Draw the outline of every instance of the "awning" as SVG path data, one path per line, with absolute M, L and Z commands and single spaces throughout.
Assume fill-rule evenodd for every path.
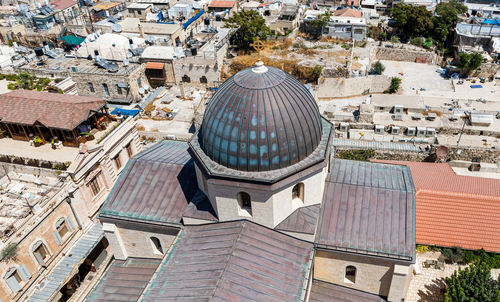
M 66 44 L 76 46 L 81 44 L 85 39 L 83 38 L 78 37 L 71 35 L 68 35 L 64 36 L 57 39 L 63 40 Z
M 87 233 L 80 238 L 66 255 L 52 271 L 47 278 L 48 282 L 40 289 L 36 291 L 27 301 L 50 301 L 52 297 L 56 294 L 65 283 L 67 279 L 71 277 L 78 269 L 78 267 L 92 251 L 105 235 L 101 224 L 97 223 L 94 223 Z
M 117 115 L 119 111 L 121 115 L 126 116 L 134 116 L 140 112 L 142 110 L 138 109 L 127 109 L 115 108 L 110 114 Z
M 117 85 L 118 87 L 123 88 L 128 88 L 128 85 L 122 82 L 118 82 Z
M 146 65 L 146 69 L 163 69 L 164 67 L 164 63 L 154 62 L 147 62 Z

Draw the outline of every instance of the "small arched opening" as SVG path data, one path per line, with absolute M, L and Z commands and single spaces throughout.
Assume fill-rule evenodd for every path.
M 152 243 L 153 251 L 156 254 L 162 254 L 163 256 L 163 250 L 161 242 L 157 237 L 150 237 L 151 243 Z
M 345 275 L 344 282 L 348 283 L 353 284 L 356 282 L 356 278 L 357 270 L 355 266 L 350 265 L 346 267 L 345 271 Z
M 252 215 L 251 202 L 251 198 L 249 194 L 245 192 L 239 192 L 237 195 L 239 207 L 240 209 L 240 216 L 241 214 L 246 215 Z

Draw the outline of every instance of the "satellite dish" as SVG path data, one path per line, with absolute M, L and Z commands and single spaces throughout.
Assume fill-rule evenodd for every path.
M 447 147 L 445 146 L 441 146 L 436 149 L 436 157 L 441 160 L 445 159 L 447 156 L 449 151 Z
M 140 93 L 138 94 L 142 94 L 141 95 L 145 93 L 145 92 L 144 88 L 140 87 L 142 88 L 139 88 L 138 92 Z
M 112 29 L 113 33 L 114 32 L 120 33 L 122 30 L 122 26 L 119 24 L 113 24 Z

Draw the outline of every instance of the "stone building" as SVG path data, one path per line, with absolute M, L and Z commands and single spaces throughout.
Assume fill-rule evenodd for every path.
M 239 72 L 221 85 L 208 103 L 201 126 L 188 143 L 172 141 L 161 142 L 138 155 L 131 160 L 104 204 L 99 216 L 114 256 L 119 260 L 110 267 L 120 267 L 126 262 L 144 263 L 149 273 L 134 290 L 127 293 L 115 291 L 126 282 L 118 271 L 110 271 L 88 297 L 90 301 L 98 301 L 111 292 L 107 298 L 151 301 L 178 298 L 213 301 L 219 298 L 235 301 L 265 300 L 300 301 L 328 301 L 328 291 L 337 291 L 348 301 L 355 301 L 361 295 L 368 301 L 401 301 L 405 296 L 415 258 L 415 194 L 408 167 L 338 160 L 331 157 L 332 125 L 321 116 L 314 99 L 307 88 L 289 74 L 259 62 L 256 66 Z M 155 260 L 158 274 L 151 274 L 151 259 Z
M 111 257 L 111 253 L 101 225 L 94 220 L 102 204 L 129 158 L 143 149 L 139 143 L 134 119 L 128 118 L 115 127 L 110 128 L 110 132 L 100 141 L 88 143 L 79 149 L 72 147 L 63 147 L 53 150 L 38 151 L 27 142 L 22 142 L 27 150 L 33 148 L 33 157 L 38 160 L 49 156 L 51 151 L 63 157 L 72 157 L 71 163 L 65 172 L 44 168 L 2 162 L 3 169 L 0 173 L 0 194 L 2 201 L 0 218 L 2 221 L 0 249 L 16 247 L 14 252 L 0 262 L 0 300 L 5 301 L 25 300 L 32 301 L 50 301 L 79 296 L 87 287 L 95 275 L 103 271 Z M 8 137 L 0 140 L 10 140 Z

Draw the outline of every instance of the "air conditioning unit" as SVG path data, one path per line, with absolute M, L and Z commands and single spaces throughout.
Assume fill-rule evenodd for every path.
M 71 72 L 78 72 L 78 67 L 74 66 L 71 66 Z
M 391 129 L 391 133 L 392 135 L 396 135 L 400 134 L 400 127 L 396 126 L 393 126 Z
M 407 130 L 407 135 L 410 136 L 415 136 L 416 134 L 416 128 L 414 127 L 408 127 Z
M 341 122 L 339 127 L 339 131 L 347 132 L 349 127 L 349 123 Z
M 394 115 L 394 120 L 398 121 L 402 121 L 403 119 L 403 114 L 399 113 L 395 114 Z
M 386 128 L 382 125 L 375 125 L 375 133 L 378 134 L 383 134 L 385 129 Z
M 426 127 L 417 127 L 416 131 L 416 135 L 417 137 L 421 137 L 426 136 Z
M 394 114 L 402 114 L 403 112 L 403 106 L 401 105 L 395 105 L 394 108 Z
M 436 130 L 433 128 L 427 128 L 426 132 L 426 136 L 435 136 L 436 134 Z

